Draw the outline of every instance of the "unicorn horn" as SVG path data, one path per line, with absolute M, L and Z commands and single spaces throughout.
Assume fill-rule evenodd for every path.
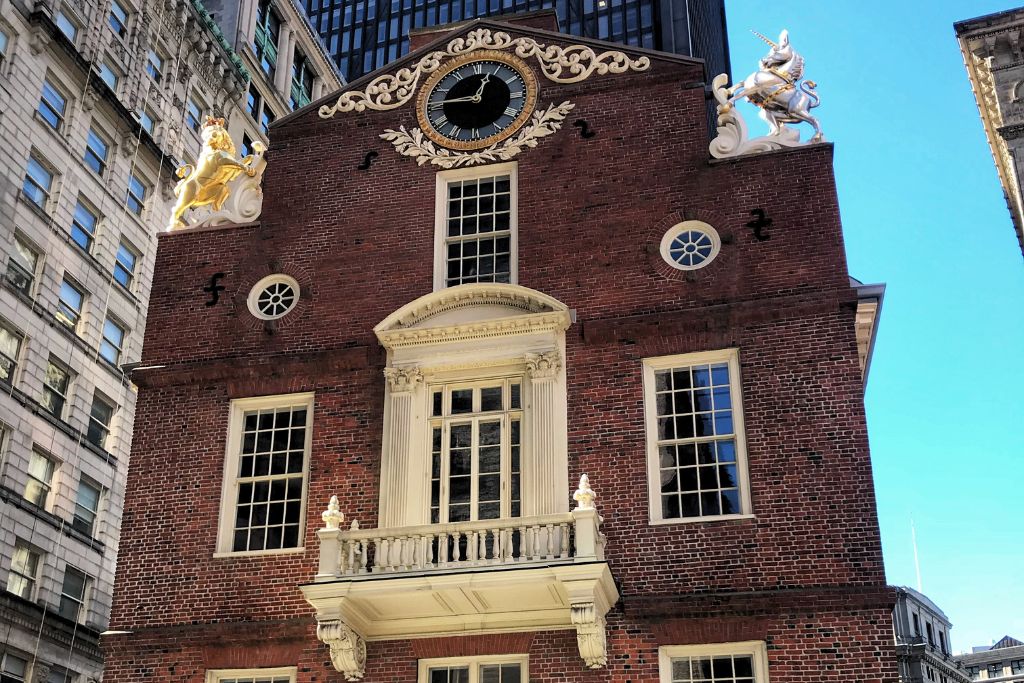
M 755 31 L 751 30 L 751 32 L 773 48 L 778 48 L 777 44 L 765 36 Z

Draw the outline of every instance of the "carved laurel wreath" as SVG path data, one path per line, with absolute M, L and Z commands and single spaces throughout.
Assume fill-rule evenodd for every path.
M 579 45 L 565 47 L 541 44 L 529 37 L 512 38 L 508 33 L 480 28 L 472 31 L 464 38 L 460 37 L 449 42 L 445 50 L 434 51 L 422 57 L 415 66 L 377 77 L 361 91 L 349 91 L 342 94 L 333 106 L 325 105 L 318 110 L 321 118 L 331 118 L 336 112 L 363 111 L 369 109 L 384 111 L 397 108 L 407 103 L 413 96 L 422 77 L 440 68 L 442 59 L 484 49 L 501 49 L 513 47 L 516 55 L 523 59 L 535 58 L 546 78 L 559 83 L 574 83 L 584 80 L 593 74 L 623 73 L 629 70 L 644 71 L 650 67 L 650 60 L 645 55 L 634 59 L 622 52 L 611 50 L 597 53 L 590 47 Z
M 540 138 L 550 135 L 560 129 L 562 122 L 575 105 L 568 102 L 564 102 L 557 106 L 551 105 L 544 111 L 535 111 L 530 123 L 522 128 L 517 134 L 501 142 L 475 152 L 454 152 L 445 148 L 435 146 L 418 127 L 407 131 L 404 126 L 400 126 L 399 130 L 387 129 L 380 137 L 392 143 L 400 154 L 414 158 L 419 166 L 428 163 L 447 169 L 495 161 L 512 159 L 526 148 L 536 147 Z

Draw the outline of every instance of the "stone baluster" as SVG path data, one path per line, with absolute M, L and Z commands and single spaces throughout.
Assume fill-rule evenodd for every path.
M 569 536 L 570 532 L 568 523 L 559 525 L 560 537 L 560 551 L 559 555 L 560 559 L 567 559 L 569 552 L 569 542 L 570 540 Z

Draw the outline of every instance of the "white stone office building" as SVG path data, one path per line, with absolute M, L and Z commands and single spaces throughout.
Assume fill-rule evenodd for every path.
M 271 116 L 287 113 L 296 80 L 298 100 L 341 83 L 319 44 L 303 26 L 280 31 L 280 49 L 307 56 L 292 79 L 253 68 L 268 43 L 254 44 L 258 3 L 248 6 L 249 28 L 233 42 L 225 39 L 207 11 L 195 0 L 0 0 L 0 385 L 0 681 L 82 683 L 102 676 L 98 634 L 107 627 L 136 395 L 123 367 L 139 359 L 158 232 L 167 224 L 173 199 L 174 171 L 181 163 L 194 161 L 201 146 L 199 134 L 205 115 L 222 115 L 236 141 L 266 140 L 264 112 L 247 105 L 251 79 L 271 103 Z M 299 12 L 289 3 L 283 10 L 264 6 L 261 16 L 292 17 Z M 196 297 L 204 297 L 203 282 L 195 282 Z
M 893 609 L 894 632 L 900 679 L 900 683 L 966 683 L 969 679 L 964 670 L 953 656 L 950 632 L 952 625 L 945 613 L 925 595 L 908 587 L 897 587 L 897 603 Z

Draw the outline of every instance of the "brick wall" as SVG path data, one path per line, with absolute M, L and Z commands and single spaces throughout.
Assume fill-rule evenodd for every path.
M 541 77 L 540 106 L 570 99 L 599 135 L 585 140 L 569 125 L 519 157 L 519 283 L 553 296 L 577 311 L 577 322 L 567 332 L 569 480 L 586 470 L 599 494 L 610 565 L 624 598 L 609 616 L 609 668 L 585 671 L 571 631 L 370 644 L 366 681 L 413 680 L 417 657 L 510 648 L 531 653 L 531 681 L 655 681 L 658 645 L 755 638 L 768 640 L 772 681 L 892 681 L 890 595 L 885 589 L 854 331 L 854 295 L 848 283 L 829 145 L 721 162 L 708 162 L 703 91 L 680 85 L 702 79 L 698 62 L 659 60 L 649 72 L 592 77 L 580 85 L 556 85 Z M 296 587 L 316 573 L 315 529 L 327 498 L 336 493 L 347 518 L 375 527 L 382 425 L 384 356 L 371 330 L 384 316 L 432 289 L 435 172 L 397 154 L 378 137 L 382 129 L 416 125 L 412 104 L 393 111 L 340 114 L 325 122 L 311 110 L 276 127 L 261 224 L 162 235 L 144 353 L 145 363 L 166 366 L 140 375 L 138 415 L 112 627 L 136 634 L 108 640 L 111 682 L 137 680 L 139 666 L 155 681 L 200 681 L 210 661 L 260 659 L 268 666 L 299 663 L 301 682 L 341 680 L 313 636 L 311 612 Z M 643 357 L 739 346 L 754 520 L 649 526 L 641 379 Z M 229 399 L 290 391 L 316 391 L 305 552 L 254 558 L 214 558 Z M 705 220 L 723 235 L 723 251 L 710 266 L 686 276 L 665 267 L 656 249 L 665 230 L 683 218 Z M 302 306 L 275 326 L 256 322 L 245 308 L 245 298 L 254 282 L 275 271 L 291 274 L 304 290 Z M 753 208 L 765 208 L 774 221 L 769 240 L 759 242 L 745 225 Z M 225 273 L 220 304 L 208 306 L 202 289 L 214 272 Z M 226 644 L 254 631 L 274 634 L 258 648 Z M 367 171 L 355 170 L 369 149 L 380 155 Z M 153 654 L 149 642 L 169 649 Z

